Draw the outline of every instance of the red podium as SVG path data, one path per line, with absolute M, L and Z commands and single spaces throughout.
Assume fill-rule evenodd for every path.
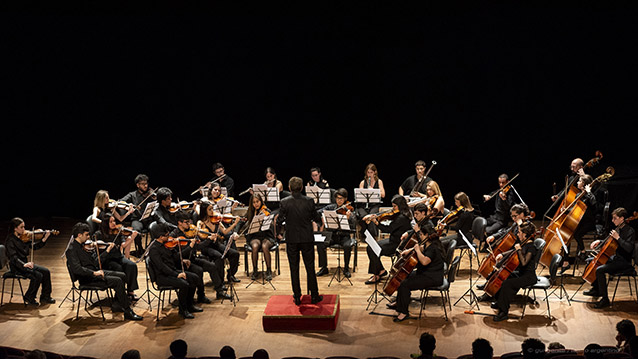
M 307 295 L 301 296 L 302 304 L 298 306 L 294 304 L 292 295 L 279 295 L 271 296 L 267 304 L 262 320 L 264 331 L 269 332 L 321 331 L 335 331 L 338 320 L 340 306 L 339 295 L 324 295 L 322 301 L 316 304 L 311 304 L 311 296 Z

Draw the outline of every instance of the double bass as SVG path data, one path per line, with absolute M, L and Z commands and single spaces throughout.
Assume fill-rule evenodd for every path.
M 587 282 L 591 284 L 596 280 L 596 269 L 607 262 L 611 256 L 615 254 L 618 247 L 618 241 L 611 236 L 611 233 L 605 240 L 601 242 L 597 249 L 595 250 L 596 254 L 586 267 L 583 273 L 582 278 Z M 624 224 L 625 224 L 638 218 L 638 212 L 634 212 L 632 216 L 624 220 Z M 619 225 L 616 229 L 620 227 Z

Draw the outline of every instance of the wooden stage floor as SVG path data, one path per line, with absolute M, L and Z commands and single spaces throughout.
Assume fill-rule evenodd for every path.
M 236 287 L 239 300 L 235 306 L 229 301 L 203 305 L 204 313 L 197 313 L 194 320 L 182 320 L 170 305 L 165 309 L 159 322 L 155 320 L 156 302 L 151 312 L 144 301 L 139 301 L 133 309 L 145 318 L 140 322 L 124 321 L 122 314 L 105 309 L 106 322 L 102 321 L 98 307 L 90 309 L 90 314 L 80 308 L 80 319 L 75 321 L 75 305 L 67 301 L 58 307 L 70 287 L 70 281 L 61 255 L 70 237 L 70 229 L 75 220 L 58 218 L 47 221 L 27 220 L 27 228 L 53 228 L 61 231 L 60 235 L 52 238 L 45 248 L 36 252 L 35 262 L 51 269 L 55 304 L 36 308 L 25 308 L 19 295 L 0 309 L 0 345 L 31 349 L 37 348 L 69 355 L 84 355 L 102 358 L 119 358 L 124 351 L 133 348 L 140 350 L 143 358 L 169 357 L 169 342 L 179 338 L 186 340 L 189 346 L 188 356 L 218 355 L 222 345 L 231 345 L 239 356 L 250 356 L 257 348 L 265 348 L 273 358 L 292 356 L 325 357 L 335 355 L 347 355 L 362 358 L 387 355 L 409 358 L 410 353 L 418 353 L 418 337 L 426 330 L 437 338 L 436 354 L 450 358 L 471 352 L 471 341 L 480 336 L 492 342 L 496 355 L 520 350 L 520 343 L 527 337 L 541 338 L 545 343 L 560 342 L 568 348 L 581 349 L 593 342 L 608 345 L 615 345 L 615 324 L 622 319 L 638 320 L 638 304 L 630 296 L 627 282 L 620 283 L 614 306 L 603 310 L 593 309 L 590 298 L 578 293 L 570 305 L 557 297 L 550 297 L 552 319 L 547 318 L 546 304 L 542 300 L 538 306 L 528 306 L 524 319 L 495 323 L 490 316 L 463 313 L 471 307 L 463 300 L 453 305 L 469 288 L 470 271 L 467 256 L 462 259 L 460 273 L 451 288 L 452 309 L 446 322 L 437 294 L 429 301 L 422 318 L 395 324 L 389 316 L 372 314 L 367 301 L 375 286 L 363 284 L 368 277 L 365 244 L 359 247 L 358 266 L 351 279 L 353 286 L 345 280 L 327 287 L 337 263 L 335 253 L 328 251 L 331 275 L 319 277 L 320 292 L 328 294 L 339 294 L 341 299 L 341 313 L 336 331 L 325 333 L 265 333 L 260 320 L 270 295 L 291 294 L 289 270 L 284 248 L 281 252 L 281 275 L 274 275 L 273 287 L 256 283 L 246 288 L 250 281 L 244 273 L 243 252 L 238 277 L 242 280 Z M 565 286 L 571 296 L 581 283 L 579 277 L 565 277 Z M 146 289 L 144 265 L 139 264 L 139 296 Z M 494 314 L 488 303 L 480 303 L 480 312 Z M 375 312 L 392 314 L 381 301 Z M 411 308 L 411 315 L 419 315 L 416 301 Z M 510 314 L 520 314 L 521 306 L 513 306 Z M 207 286 L 207 294 L 214 299 L 213 287 Z M 5 288 L 5 304 L 8 298 L 9 288 Z M 382 259 L 389 269 L 389 257 Z M 302 288 L 306 287 L 302 268 Z M 472 278 L 475 284 L 478 279 L 474 271 Z M 543 298 L 542 291 L 537 293 L 539 300 Z

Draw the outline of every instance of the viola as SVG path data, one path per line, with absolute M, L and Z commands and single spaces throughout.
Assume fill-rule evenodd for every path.
M 39 229 L 37 230 L 25 230 L 23 234 L 20 237 L 21 241 L 25 243 L 34 240 L 34 241 L 43 239 L 44 235 L 46 234 L 46 230 Z M 58 230 L 49 230 L 50 234 L 55 236 L 60 234 Z

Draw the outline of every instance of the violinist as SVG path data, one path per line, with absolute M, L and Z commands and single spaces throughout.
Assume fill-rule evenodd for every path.
M 327 261 L 327 248 L 334 244 L 338 244 L 342 246 L 344 254 L 344 275 L 347 279 L 351 277 L 349 266 L 352 249 L 350 245 L 350 232 L 338 230 L 331 230 L 330 240 L 318 243 L 317 246 L 318 264 L 321 268 L 316 275 L 321 276 L 328 274 Z M 342 214 L 346 216 L 350 228 L 355 228 L 356 224 L 356 217 L 353 206 L 347 202 L 348 193 L 345 188 L 339 188 L 335 193 L 335 203 L 326 205 L 320 212 L 324 210 L 337 210 L 337 214 Z M 325 230 L 322 225 L 321 231 Z
M 392 215 L 390 218 L 391 221 L 389 225 L 379 223 L 380 217 L 383 221 L 385 218 L 375 214 L 371 215 L 368 220 L 372 222 L 378 227 L 380 231 L 391 234 L 389 238 L 378 241 L 381 251 L 378 257 L 369 245 L 367 248 L 367 253 L 369 260 L 369 264 L 368 273 L 372 275 L 364 284 L 371 284 L 378 283 L 382 277 L 386 276 L 388 272 L 384 268 L 380 258 L 381 255 L 388 256 L 392 256 L 401 242 L 401 236 L 411 228 L 411 221 L 412 217 L 410 209 L 407 204 L 405 197 L 396 194 L 392 200 Z
M 192 313 L 204 311 L 203 309 L 194 305 L 194 296 L 201 278 L 197 274 L 190 271 L 180 256 L 176 246 L 167 246 L 169 239 L 169 233 L 170 229 L 166 223 L 158 223 L 152 227 L 150 233 L 153 240 L 149 247 L 148 252 L 149 264 L 155 270 L 156 276 L 156 284 L 170 286 L 177 288 L 179 315 L 186 319 L 190 319 L 194 318 Z
M 509 176 L 506 174 L 501 174 L 498 178 L 498 182 L 499 188 L 496 193 L 492 193 L 487 195 L 482 195 L 485 203 L 493 198 L 495 199 L 494 205 L 495 207 L 494 213 L 487 217 L 486 235 L 488 236 L 492 235 L 502 228 L 506 227 L 509 222 L 510 209 L 515 202 L 515 195 L 513 191 L 505 191 L 504 188 L 509 180 Z
M 497 263 L 512 255 L 518 255 L 519 264 L 516 270 L 508 277 L 503 281 L 501 286 L 495 296 L 496 300 L 491 306 L 494 309 L 498 309 L 498 314 L 492 319 L 497 322 L 508 319 L 508 314 L 511 302 L 520 288 L 534 284 L 537 280 L 535 271 L 536 267 L 536 256 L 538 249 L 534 246 L 533 240 L 536 229 L 535 225 L 530 221 L 526 221 L 520 225 L 518 233 L 518 239 L 520 242 L 515 244 L 512 250 L 499 254 L 496 258 Z
M 430 223 L 426 223 L 417 233 L 420 243 L 408 249 L 401 252 L 401 256 L 416 255 L 417 261 L 416 269 L 409 274 L 407 278 L 402 281 L 397 290 L 396 302 L 393 304 L 388 304 L 388 308 L 397 310 L 397 316 L 392 320 L 395 322 L 400 322 L 409 318 L 408 308 L 411 301 L 411 291 L 432 287 L 439 286 L 443 283 L 445 256 L 445 251 L 440 241 L 438 236 Z
M 367 206 L 363 203 L 358 203 L 356 207 L 357 218 L 360 218 L 359 224 L 360 228 L 360 239 L 365 239 L 365 232 L 367 229 L 373 237 L 377 238 L 378 234 L 378 230 L 374 223 L 361 220 L 368 215 L 378 213 L 381 206 L 381 203 L 372 203 Z M 359 188 L 375 188 L 380 189 L 380 194 L 382 199 L 385 198 L 385 191 L 383 181 L 378 176 L 378 171 L 376 165 L 371 163 L 366 166 L 364 174 L 364 179 L 359 183 Z
M 99 190 L 96 194 L 94 200 L 94 205 L 91 220 L 95 223 L 100 224 L 102 221 L 102 216 L 107 213 L 112 213 L 115 217 L 117 219 L 118 223 L 122 223 L 129 215 L 135 211 L 135 207 L 131 204 L 121 204 L 111 200 L 108 191 L 104 190 Z M 126 211 L 123 215 L 119 213 L 118 209 L 123 209 Z
M 73 226 L 72 231 L 73 239 L 65 252 L 65 256 L 67 260 L 67 266 L 70 272 L 76 277 L 80 284 L 87 285 L 103 285 L 114 290 L 115 294 L 115 300 L 112 305 L 112 311 L 124 311 L 124 319 L 133 320 L 142 320 L 142 317 L 136 314 L 132 309 L 130 300 L 126 293 L 125 286 L 125 274 L 121 272 L 102 269 L 100 264 L 103 259 L 105 259 L 114 248 L 114 243 L 110 243 L 108 247 L 100 252 L 100 258 L 98 261 L 97 252 L 93 247 L 85 248 L 85 244 L 90 237 L 88 224 L 82 222 L 78 222 Z
M 431 219 L 438 217 L 442 214 L 445 206 L 445 202 L 443 198 L 442 193 L 438 184 L 436 181 L 432 180 L 426 184 L 426 191 L 427 199 L 425 203 L 428 208 L 428 212 L 427 216 Z
M 610 232 L 610 240 L 615 240 L 618 244 L 615 254 L 611 256 L 607 262 L 601 265 L 596 268 L 596 279 L 589 290 L 584 292 L 585 295 L 596 297 L 602 297 L 598 303 L 596 303 L 595 308 L 604 308 L 610 305 L 607 289 L 607 281 L 606 274 L 614 274 L 623 272 L 633 268 L 634 249 L 636 240 L 635 230 L 625 222 L 627 215 L 627 210 L 621 206 L 612 211 L 612 221 L 616 228 Z M 591 243 L 591 249 L 597 248 L 601 242 L 599 239 Z
M 197 247 L 201 252 L 205 256 L 211 261 L 221 260 L 223 262 L 222 256 L 225 250 L 228 241 L 235 240 L 228 237 L 237 226 L 239 222 L 239 217 L 235 217 L 230 225 L 226 226 L 221 219 L 221 215 L 214 210 L 214 206 L 209 202 L 202 202 L 200 209 L 200 219 L 197 224 L 197 227 L 213 234 L 205 237 Z M 240 255 L 236 248 L 229 247 L 225 257 L 229 259 L 230 268 L 226 279 L 236 283 L 241 281 L 235 277 L 238 270 Z M 223 278 L 224 265 L 221 265 L 221 278 Z
M 190 216 L 181 210 L 176 212 L 177 227 L 171 231 L 170 237 L 175 238 L 180 238 L 188 240 L 189 244 L 185 246 L 179 246 L 182 258 L 186 261 L 185 263 L 188 270 L 198 275 L 197 294 L 198 297 L 197 302 L 206 304 L 211 303 L 210 299 L 206 297 L 203 279 L 204 271 L 208 272 L 215 290 L 217 292 L 216 299 L 231 299 L 225 292 L 222 276 L 223 270 L 223 261 L 219 258 L 211 261 L 202 256 L 196 256 L 196 244 L 200 241 L 195 231 L 191 231 L 194 227 L 191 222 Z
M 45 267 L 34 263 L 30 258 L 32 243 L 29 235 L 25 229 L 25 223 L 21 218 L 15 217 L 9 223 L 9 229 L 5 244 L 10 268 L 14 272 L 29 278 L 30 282 L 29 286 L 23 298 L 25 304 L 37 306 L 40 304 L 36 301 L 36 294 L 41 285 L 40 303 L 47 304 L 55 303 L 55 301 L 51 296 L 52 288 L 50 271 Z M 33 245 L 33 250 L 41 249 L 46 243 L 51 233 L 50 231 L 45 231 L 43 238 Z M 27 241 L 21 239 L 26 235 Z
M 122 225 L 117 224 L 113 215 L 107 214 L 102 222 L 101 227 L 94 235 L 96 239 L 108 243 L 114 243 L 115 249 L 110 251 L 108 256 L 101 262 L 104 269 L 121 272 L 125 273 L 125 282 L 128 295 L 132 302 L 139 300 L 134 293 L 139 287 L 137 278 L 138 274 L 138 266 L 121 252 L 125 249 L 119 249 L 131 243 L 130 236 L 123 234 L 123 230 Z
M 469 197 L 463 192 L 459 192 L 454 197 L 456 209 L 460 211 L 459 215 L 453 220 L 454 224 L 449 226 L 446 222 L 439 221 L 440 225 L 444 227 L 448 225 L 448 229 L 457 232 L 440 239 L 446 249 L 451 240 L 456 240 L 457 244 L 465 243 L 460 233 L 461 231 L 466 239 L 471 242 L 473 237 L 471 232 L 472 228 L 472 224 L 475 217 L 474 209 L 471 204 Z
M 217 162 L 213 166 L 214 175 L 210 182 L 219 183 L 221 187 L 226 188 L 226 195 L 230 197 L 234 197 L 234 181 L 229 175 L 225 173 L 225 168 L 221 163 Z
M 144 229 L 148 229 L 150 222 L 150 217 L 145 219 L 144 221 L 141 221 L 141 217 L 145 209 L 146 204 L 152 201 L 154 193 L 154 191 L 149 188 L 149 179 L 147 175 L 143 174 L 138 174 L 135 178 L 136 189 L 130 192 L 120 199 L 121 202 L 130 203 L 135 206 L 135 210 L 128 217 L 131 223 L 131 227 L 137 232 L 141 234 Z M 136 250 L 136 256 L 140 257 L 144 250 L 141 236 L 137 236 L 134 238 Z
M 415 164 L 415 174 L 405 179 L 401 185 L 398 191 L 399 195 L 409 195 L 413 197 L 425 197 L 425 186 L 433 179 L 425 176 L 426 164 L 424 160 L 418 160 Z
M 231 202 L 230 209 L 231 211 L 237 207 L 239 203 L 233 199 L 222 194 L 221 189 L 221 185 L 217 182 L 211 184 L 208 195 L 208 201 L 218 206 L 222 200 L 226 199 L 226 200 Z M 228 213 L 229 211 L 223 209 L 228 207 L 228 203 L 224 208 L 216 208 L 221 213 Z M 200 204 L 200 215 L 202 211 Z
M 262 251 L 267 270 L 265 274 L 265 280 L 272 281 L 271 258 L 270 248 L 276 243 L 274 228 L 272 224 L 269 229 L 252 233 L 245 234 L 246 241 L 251 248 L 251 255 L 253 270 L 250 277 L 253 281 L 257 279 L 258 257 L 260 249 Z M 248 229 L 255 216 L 260 214 L 266 216 L 271 214 L 270 210 L 265 206 L 262 195 L 259 193 L 253 193 L 250 200 L 250 205 L 247 212 L 247 220 L 241 231 L 244 232 Z
M 175 215 L 176 211 L 171 211 L 172 197 L 172 192 L 169 188 L 165 187 L 161 187 L 156 191 L 156 195 L 158 204 L 151 216 L 155 222 L 160 223 L 165 223 L 171 228 L 177 228 L 177 221 Z

